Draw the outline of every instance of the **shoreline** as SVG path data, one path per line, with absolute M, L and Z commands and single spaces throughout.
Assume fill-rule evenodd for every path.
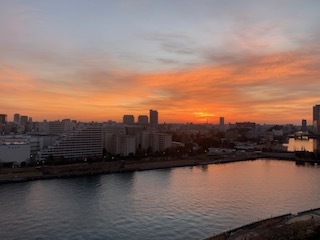
M 247 224 L 237 228 L 227 231 L 221 233 L 207 238 L 204 240 L 220 240 L 243 239 L 319 239 L 320 235 L 320 208 L 317 208 L 299 212 L 296 214 L 292 214 L 290 213 L 265 219 Z M 318 237 L 316 238 L 309 238 L 311 237 Z
M 159 158 L 150 160 L 126 161 L 122 160 L 111 162 L 75 163 L 77 164 L 55 165 L 56 166 L 46 165 L 34 167 L 16 168 L 0 168 L 0 183 L 13 183 L 38 180 L 42 180 L 58 178 L 66 178 L 115 173 L 120 173 L 140 171 L 171 168 L 193 166 L 213 164 L 223 164 L 235 162 L 256 160 L 261 158 L 276 159 L 281 160 L 294 161 L 297 163 L 320 163 L 320 161 L 314 160 L 313 161 L 307 160 L 296 159 L 292 153 L 243 153 L 238 155 L 222 154 L 224 155 L 202 156 L 189 156 L 178 159 Z

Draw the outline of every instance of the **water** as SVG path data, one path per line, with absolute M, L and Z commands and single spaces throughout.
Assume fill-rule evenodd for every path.
M 0 239 L 9 239 L 202 239 L 223 231 L 260 219 L 287 213 L 294 213 L 312 208 L 320 207 L 320 167 L 302 166 L 296 166 L 294 162 L 290 162 L 270 160 L 259 160 L 218 165 L 201 166 L 120 174 L 115 174 L 69 179 L 59 179 L 0 185 Z
M 318 150 L 317 141 L 316 139 L 306 139 L 300 140 L 302 139 L 289 138 L 289 142 L 286 144 L 283 145 L 287 147 L 287 151 L 292 151 L 290 152 L 297 151 L 304 151 L 315 152 Z

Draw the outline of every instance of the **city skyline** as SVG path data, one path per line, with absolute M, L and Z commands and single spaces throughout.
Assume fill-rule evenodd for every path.
M 28 1 L 5 1 L 0 2 L 0 27 L 2 31 L 0 38 L 0 83 L 2 89 L 0 99 L 0 113 L 7 114 L 10 121 L 15 113 L 34 117 L 34 121 L 63 119 L 67 118 L 88 121 L 122 120 L 123 114 L 146 115 L 149 109 L 156 109 L 162 114 L 158 122 L 177 123 L 217 123 L 222 115 L 226 122 L 251 121 L 259 123 L 282 124 L 289 123 L 300 124 L 302 119 L 306 119 L 308 124 L 312 124 L 312 106 L 319 104 L 320 53 L 318 49 L 319 40 L 320 1 L 305 1 L 188 1 L 76 1 L 78 3 L 58 1 L 43 2 L 38 0 Z

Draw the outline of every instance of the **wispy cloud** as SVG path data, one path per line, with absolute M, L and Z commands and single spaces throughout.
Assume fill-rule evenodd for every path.
M 56 112 L 52 115 L 66 115 L 76 118 L 90 118 L 94 116 L 99 116 L 97 120 L 104 120 L 109 117 L 120 120 L 122 115 L 127 113 L 140 114 L 147 113 L 148 109 L 157 108 L 165 121 L 200 122 L 208 119 L 212 121 L 219 116 L 224 116 L 231 121 L 242 120 L 252 120 L 262 122 L 276 122 L 280 121 L 296 122 L 303 118 L 310 119 L 310 108 L 320 100 L 318 93 L 320 86 L 318 79 L 320 72 L 319 64 L 320 56 L 309 51 L 303 52 L 295 52 L 286 52 L 252 58 L 237 64 L 210 65 L 191 69 L 182 69 L 178 71 L 137 74 L 123 70 L 113 71 L 104 71 L 85 68 L 81 71 L 69 77 L 69 81 L 51 81 L 38 79 L 36 75 L 21 72 L 8 66 L 0 69 L 0 81 L 5 91 L 1 97 L 3 109 L 9 110 L 17 108 L 22 102 L 31 108 L 48 109 L 46 111 L 35 113 L 40 117 L 45 118 L 44 113 Z
M 56 119 L 57 116 L 82 120 L 121 120 L 123 114 L 147 114 L 149 109 L 159 109 L 160 121 L 175 122 L 192 122 L 217 121 L 219 116 L 224 116 L 227 121 L 290 122 L 299 123 L 301 118 L 310 119 L 312 105 L 319 103 L 320 52 L 319 48 L 320 38 L 320 17 L 315 8 L 295 1 L 289 8 L 278 1 L 251 3 L 255 11 L 249 9 L 247 3 L 235 3 L 230 6 L 223 1 L 212 3 L 205 2 L 197 3 L 189 2 L 180 8 L 182 2 L 170 2 L 171 7 L 161 2 L 157 3 L 157 9 L 145 13 L 140 11 L 140 5 L 145 9 L 154 4 L 140 0 L 138 5 L 127 2 L 113 3 L 116 14 L 109 12 L 109 7 L 102 4 L 96 16 L 85 22 L 79 16 L 89 12 L 77 6 L 80 15 L 66 16 L 64 11 L 58 14 L 43 6 L 33 5 L 13 4 L 9 2 L 0 3 L 0 28 L 4 30 L 0 37 L 0 82 L 1 86 L 0 103 L 1 111 L 10 115 L 18 111 L 39 120 L 44 119 Z M 168 10 L 166 17 L 157 17 L 162 10 Z M 71 19 L 71 23 L 62 24 L 61 19 Z M 66 28 L 73 25 L 77 29 Z M 270 15 L 271 9 L 275 13 Z

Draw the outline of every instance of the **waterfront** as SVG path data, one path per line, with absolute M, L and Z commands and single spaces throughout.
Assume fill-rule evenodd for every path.
M 0 209 L 1 213 L 0 222 L 1 227 L 0 232 L 1 239 L 31 239 L 202 239 L 212 235 L 262 218 L 319 207 L 320 197 L 320 167 L 296 166 L 294 162 L 289 162 L 269 160 L 250 161 L 216 165 L 208 165 L 118 174 L 114 174 L 68 179 L 57 179 L 0 185 Z
M 316 139 L 301 139 L 289 138 L 288 143 L 284 144 L 285 147 L 287 147 L 287 151 L 291 152 L 298 151 L 303 151 L 316 152 L 318 148 Z

